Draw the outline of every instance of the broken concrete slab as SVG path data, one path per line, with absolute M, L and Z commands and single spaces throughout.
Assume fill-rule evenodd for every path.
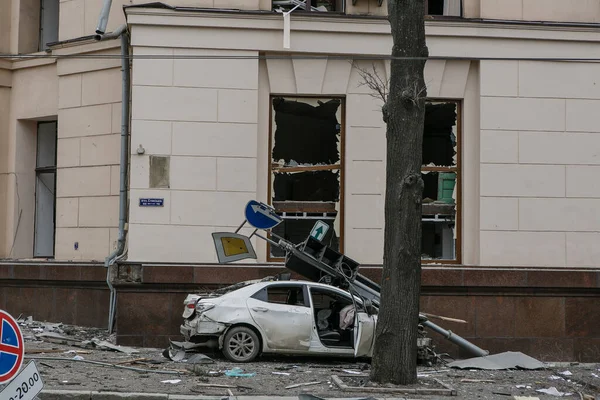
M 51 332 L 41 332 L 43 333 L 36 334 L 35 337 L 44 341 L 59 344 L 63 344 L 75 346 L 81 346 L 82 341 L 66 337 L 57 333 Z
M 133 348 L 119 345 L 115 345 L 109 342 L 100 340 L 95 338 L 88 341 L 85 341 L 81 343 L 82 346 L 96 349 L 103 350 L 114 351 L 124 353 L 129 355 L 132 354 L 139 353 L 139 351 Z
M 543 369 L 547 367 L 545 364 L 535 359 L 520 352 L 511 352 L 507 352 L 486 356 L 456 361 L 447 364 L 448 367 L 463 369 L 503 370 L 510 369 L 526 369 L 530 370 Z

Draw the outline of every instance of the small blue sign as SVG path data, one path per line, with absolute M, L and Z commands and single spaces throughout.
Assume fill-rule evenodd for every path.
M 163 207 L 164 205 L 164 198 L 140 198 L 139 201 L 139 206 L 142 207 Z
M 263 203 L 258 202 L 252 199 L 246 206 L 245 211 L 245 217 L 249 224 L 259 229 L 270 229 L 276 226 L 282 222 L 281 217 L 276 214 L 273 208 Z

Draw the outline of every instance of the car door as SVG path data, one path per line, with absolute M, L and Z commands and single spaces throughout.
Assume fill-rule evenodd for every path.
M 312 315 L 309 305 L 306 286 L 299 284 L 280 284 L 274 283 L 261 289 L 247 300 L 247 307 L 254 321 L 264 334 L 268 348 L 274 350 L 294 352 L 300 352 L 309 351 L 311 332 L 313 326 Z
M 354 351 L 355 357 L 372 356 L 372 349 L 375 337 L 376 316 L 368 314 L 359 308 L 359 311 L 355 313 L 354 330 Z

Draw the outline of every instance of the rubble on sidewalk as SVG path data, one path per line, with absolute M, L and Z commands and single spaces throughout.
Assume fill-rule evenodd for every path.
M 305 357 L 262 357 L 255 362 L 241 365 L 229 361 L 217 354 L 208 356 L 189 348 L 183 362 L 176 362 L 162 356 L 162 349 L 136 348 L 135 355 L 93 347 L 85 349 L 71 345 L 46 342 L 35 337 L 35 333 L 54 333 L 73 341 L 86 342 L 95 338 L 114 344 L 114 340 L 104 330 L 24 320 L 22 327 L 26 345 L 26 359 L 41 357 L 38 366 L 47 390 L 65 390 L 147 393 L 163 393 L 181 395 L 199 395 L 222 399 L 228 388 L 235 398 L 264 395 L 294 397 L 311 400 L 339 397 L 358 399 L 399 397 L 403 395 L 371 392 L 356 384 L 359 378 L 366 384 L 369 373 L 369 363 L 340 359 Z M 418 374 L 421 381 L 435 378 L 454 389 L 461 398 L 477 400 L 495 400 L 522 398 L 547 400 L 558 397 L 538 390 L 555 388 L 557 392 L 572 396 L 559 396 L 577 400 L 593 400 L 600 395 L 600 364 L 544 363 L 545 369 L 527 370 L 494 370 L 450 368 L 446 365 L 435 368 L 419 367 Z M 357 387 L 356 391 L 342 391 L 333 379 L 335 374 L 344 385 Z M 240 372 L 233 368 L 242 366 L 242 374 L 252 373 L 251 377 L 226 376 L 225 371 Z M 173 342 L 181 348 L 187 347 L 181 342 Z M 161 381 L 180 381 L 170 384 Z M 73 360 L 80 355 L 84 360 Z M 34 327 L 43 331 L 34 332 Z

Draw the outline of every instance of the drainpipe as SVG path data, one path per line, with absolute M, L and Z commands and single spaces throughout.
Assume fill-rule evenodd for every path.
M 98 25 L 95 32 L 100 35 L 104 34 L 107 26 L 109 15 L 112 3 L 112 0 L 104 0 L 103 7 L 100 14 L 99 18 Z
M 117 246 L 116 250 L 105 259 L 105 266 L 107 270 L 107 277 L 106 281 L 110 291 L 110 295 L 108 328 L 109 333 L 113 333 L 113 327 L 116 311 L 116 291 L 110 280 L 110 267 L 118 258 L 123 256 L 125 251 L 127 206 L 128 205 L 127 192 L 128 163 L 129 149 L 128 137 L 129 133 L 130 95 L 130 71 L 129 48 L 129 35 L 127 32 L 127 25 L 125 24 L 114 31 L 105 35 L 99 34 L 95 35 L 96 40 L 100 41 L 116 39 L 120 37 L 121 41 L 122 77 L 122 103 L 121 134 L 120 175 L 119 214 L 118 237 Z M 110 5 L 110 0 L 108 0 L 104 3 Z M 102 14 L 99 21 L 102 22 Z

